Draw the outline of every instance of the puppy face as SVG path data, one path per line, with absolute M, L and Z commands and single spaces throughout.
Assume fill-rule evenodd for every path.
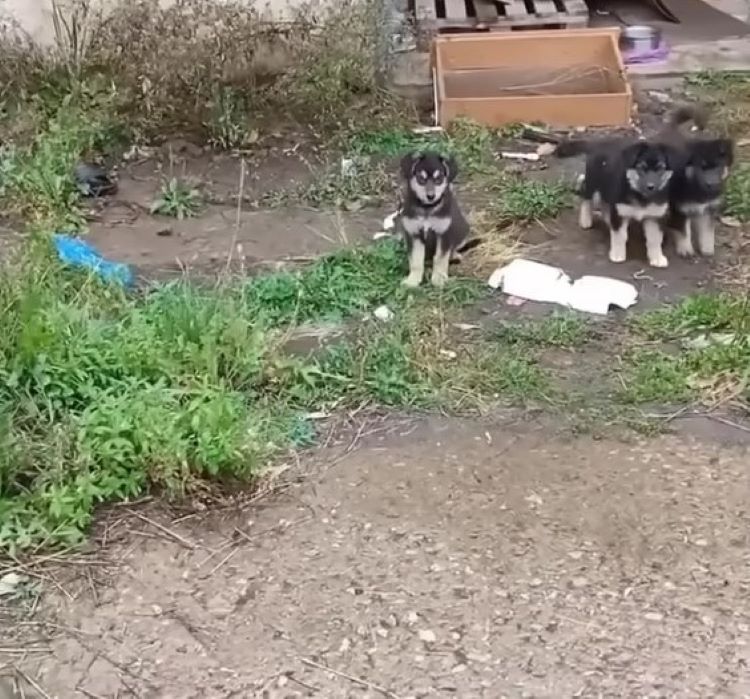
M 675 159 L 672 151 L 668 146 L 660 144 L 653 144 L 643 141 L 627 147 L 622 156 L 626 171 L 626 178 L 631 189 L 646 199 L 654 198 L 665 191 L 674 173 L 673 164 Z
M 687 177 L 692 180 L 699 188 L 708 193 L 720 193 L 733 163 L 733 145 L 730 139 L 715 139 L 705 140 L 701 139 L 691 142 L 688 147 L 688 159 L 685 171 Z
M 442 199 L 457 173 L 457 167 L 454 159 L 444 157 L 434 152 L 413 153 L 403 157 L 401 164 L 402 176 L 418 200 L 426 206 L 433 206 Z

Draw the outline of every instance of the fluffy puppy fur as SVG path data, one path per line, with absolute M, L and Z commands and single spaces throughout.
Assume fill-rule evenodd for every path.
M 655 267 L 667 267 L 669 262 L 663 252 L 663 233 L 661 222 L 669 213 L 670 185 L 675 170 L 677 157 L 675 148 L 665 143 L 620 138 L 594 141 L 574 140 L 559 144 L 556 152 L 559 158 L 586 154 L 585 174 L 579 188 L 580 198 L 579 223 L 582 228 L 590 228 L 593 224 L 593 202 L 600 200 L 610 229 L 610 244 L 609 259 L 617 264 L 627 259 L 626 249 L 630 221 L 637 221 L 643 225 L 649 264 Z
M 399 217 L 399 222 L 407 247 L 409 262 L 409 274 L 403 281 L 404 286 L 418 287 L 423 280 L 426 261 L 432 261 L 431 283 L 435 286 L 443 286 L 448 278 L 450 261 L 468 247 L 470 227 L 459 206 L 452 187 L 458 172 L 457 162 L 451 157 L 445 157 L 433 151 L 406 154 L 401 161 L 401 174 L 404 184 L 403 199 Z
M 675 231 L 675 245 L 678 254 L 685 257 L 694 256 L 693 233 L 696 237 L 699 252 L 705 256 L 713 256 L 715 249 L 715 228 L 726 180 L 734 161 L 734 146 L 731 139 L 700 136 L 687 136 L 679 129 L 682 124 L 692 121 L 701 132 L 705 129 L 708 119 L 707 111 L 702 106 L 682 106 L 674 111 L 661 135 L 663 140 L 677 149 L 680 161 L 670 187 L 670 221 Z

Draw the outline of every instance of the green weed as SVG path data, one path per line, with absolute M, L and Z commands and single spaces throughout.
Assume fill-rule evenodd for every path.
M 492 217 L 500 223 L 528 222 L 553 218 L 571 204 L 572 194 L 569 186 L 561 182 L 550 182 L 517 176 L 500 176 L 490 186 L 491 190 L 496 193 L 490 206 Z
M 730 396 L 743 400 L 749 399 L 748 381 L 750 377 L 750 304 L 747 299 L 726 295 L 702 295 L 689 298 L 676 306 L 646 314 L 633 323 L 636 333 L 647 339 L 649 344 L 636 344 L 626 355 L 621 377 L 624 388 L 622 395 L 626 401 L 634 403 L 654 402 L 671 403 L 689 400 L 710 403 Z
M 226 87 L 220 87 L 215 90 L 214 95 L 211 101 L 209 118 L 205 125 L 207 130 L 209 143 L 214 147 L 224 150 L 230 150 L 252 145 L 258 138 L 258 131 L 250 128 L 248 116 L 249 106 L 247 99 L 232 88 Z
M 453 122 L 447 130 L 434 133 L 417 133 L 407 129 L 382 129 L 374 131 L 359 131 L 352 134 L 346 144 L 347 151 L 359 155 L 398 156 L 421 150 L 434 150 L 456 157 L 460 170 L 470 176 L 482 174 L 496 167 L 493 156 L 499 141 L 500 133 L 484 127 L 469 120 L 459 119 Z
M 73 177 L 75 163 L 85 154 L 111 148 L 118 138 L 111 116 L 111 95 L 99 93 L 95 96 L 79 91 L 67 95 L 56 109 L 49 109 L 50 116 L 42 116 L 43 129 L 28 146 L 9 146 L 0 157 L 0 195 L 8 207 L 23 217 L 40 223 L 51 222 L 60 227 L 80 227 L 83 221 L 79 200 L 80 194 Z
M 592 327 L 580 315 L 556 313 L 545 319 L 530 322 L 504 323 L 493 333 L 499 340 L 509 345 L 570 348 L 582 346 L 592 337 Z
M 750 130 L 750 73 L 739 72 L 706 71 L 686 77 L 686 84 L 690 93 L 699 101 L 708 104 L 712 108 L 711 121 L 711 129 L 738 138 L 746 137 Z
M 353 161 L 351 168 L 334 167 L 318 177 L 311 183 L 288 190 L 273 191 L 265 194 L 257 204 L 263 206 L 274 207 L 294 205 L 303 205 L 315 208 L 339 208 L 350 211 L 356 211 L 366 206 L 380 203 L 395 191 L 394 175 L 387 171 L 383 163 L 370 162 L 368 158 L 361 158 Z
M 151 213 L 176 218 L 180 220 L 198 215 L 201 208 L 201 201 L 199 191 L 177 178 L 172 178 L 163 185 L 159 196 L 151 205 Z
M 750 221 L 750 164 L 742 163 L 736 167 L 729 177 L 725 193 L 725 209 L 726 213 L 744 222 Z

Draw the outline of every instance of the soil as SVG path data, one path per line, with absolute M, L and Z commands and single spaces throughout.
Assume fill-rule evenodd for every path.
M 116 570 L 93 568 L 94 577 L 66 589 L 72 600 L 56 593 L 47 597 L 40 614 L 54 621 L 49 651 L 28 670 L 52 697 L 206 697 L 488 697 L 745 697 L 750 695 L 750 581 L 747 447 L 676 435 L 631 442 L 568 437 L 549 424 L 524 418 L 481 420 L 393 417 L 367 425 L 303 459 L 286 474 L 288 489 L 261 502 L 174 523 L 146 509 L 144 516 L 159 520 L 172 534 L 114 511 L 101 526 L 111 541 L 105 555 L 119 564 Z
M 88 239 L 108 258 L 130 264 L 146 279 L 159 279 L 192 271 L 199 274 L 225 269 L 229 260 L 233 269 L 246 271 L 256 266 L 303 262 L 341 247 L 371 239 L 380 228 L 387 209 L 368 208 L 360 213 L 340 214 L 293 206 L 273 209 L 255 209 L 250 204 L 267 193 L 312 182 L 315 171 L 310 163 L 311 155 L 275 149 L 272 153 L 261 153 L 248 162 L 243 187 L 243 205 L 238 213 L 237 201 L 241 178 L 241 160 L 225 154 L 214 154 L 194 146 L 186 151 L 168 150 L 123 166 L 119 174 L 119 190 L 116 196 L 94 203 Z M 194 184 L 209 202 L 197 217 L 178 220 L 168 217 L 151 215 L 149 211 L 165 180 L 174 175 Z

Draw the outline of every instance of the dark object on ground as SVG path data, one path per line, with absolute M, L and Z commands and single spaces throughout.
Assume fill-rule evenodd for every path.
M 117 185 L 111 178 L 107 172 L 100 166 L 83 162 L 79 162 L 74 169 L 74 178 L 79 189 L 84 197 L 97 197 L 113 195 L 117 192 Z

